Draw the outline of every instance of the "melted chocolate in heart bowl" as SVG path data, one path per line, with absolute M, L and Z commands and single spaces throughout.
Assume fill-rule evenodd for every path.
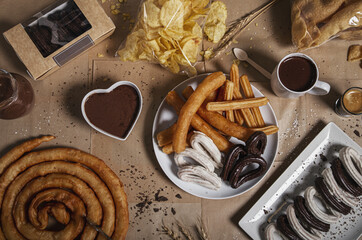
M 111 134 L 124 139 L 127 135 L 137 117 L 140 106 L 140 100 L 137 91 L 132 86 L 124 85 L 120 85 L 112 91 L 108 93 L 95 93 L 88 98 L 84 106 L 86 114 L 90 122 L 97 127 Z

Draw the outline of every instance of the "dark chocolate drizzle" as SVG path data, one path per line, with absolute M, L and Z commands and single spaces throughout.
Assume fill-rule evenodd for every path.
M 324 182 L 322 177 L 318 177 L 315 181 L 315 185 L 317 190 L 321 195 L 322 197 L 332 208 L 345 215 L 347 214 L 351 211 L 351 207 L 350 207 L 342 202 L 341 202 L 332 194 L 331 194 L 326 185 Z
M 266 161 L 260 156 L 256 155 L 247 155 L 238 162 L 237 161 L 236 165 L 231 172 L 229 181 L 231 185 L 232 188 L 237 188 L 244 183 L 260 176 L 266 171 L 267 165 Z M 258 168 L 249 171 L 243 174 L 242 173 L 244 169 L 244 168 L 253 163 L 259 165 Z
M 267 137 L 265 133 L 261 131 L 256 131 L 258 132 L 255 132 L 250 136 L 246 142 L 246 147 L 248 154 L 260 155 L 263 154 L 267 143 Z
M 238 160 L 246 155 L 246 152 L 243 145 L 239 144 L 234 146 L 233 146 L 228 155 L 226 162 L 225 162 L 222 174 L 222 179 L 226 181 L 227 180 L 229 179 L 230 172 L 232 171 L 233 167 L 237 161 Z
M 305 201 L 304 197 L 300 196 L 297 196 L 294 201 L 294 205 L 297 218 L 300 220 L 305 224 L 308 226 L 324 232 L 328 232 L 330 228 L 330 225 L 321 221 L 314 216 L 306 207 L 305 205 Z
M 300 240 L 301 238 L 294 232 L 289 223 L 286 215 L 284 213 L 277 218 L 277 223 L 276 225 L 278 230 L 287 237 L 292 240 Z
M 351 194 L 356 197 L 359 197 L 362 193 L 362 188 L 355 183 L 355 182 L 348 174 L 345 170 L 340 159 L 336 158 L 332 163 L 332 167 L 331 167 L 333 175 L 336 181 L 340 187 Z

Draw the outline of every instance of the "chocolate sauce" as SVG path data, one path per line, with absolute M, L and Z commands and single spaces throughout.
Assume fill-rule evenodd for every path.
M 279 67 L 279 77 L 283 85 L 290 90 L 300 92 L 305 91 L 312 87 L 316 80 L 317 75 L 317 71 L 315 65 L 309 60 L 305 58 L 301 57 L 289 57 L 282 62 Z
M 113 135 L 123 138 L 126 136 L 137 116 L 140 106 L 140 100 L 137 91 L 133 87 L 126 85 L 121 85 L 109 93 L 97 93 L 90 96 L 87 100 L 85 104 L 85 111 L 88 118 L 90 122 L 99 128 Z
M 11 97 L 13 95 L 14 91 L 11 81 L 6 77 L 0 76 L 0 103 L 5 101 Z
M 21 76 L 22 75 L 12 73 L 11 75 L 3 74 L 0 75 L 0 119 L 15 119 L 25 115 L 30 111 L 33 105 L 34 99 L 34 93 L 31 85 L 28 80 Z M 13 78 L 15 80 L 10 80 Z

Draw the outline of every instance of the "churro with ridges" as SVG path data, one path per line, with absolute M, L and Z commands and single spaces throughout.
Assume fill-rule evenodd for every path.
M 172 142 L 162 147 L 162 152 L 168 155 L 169 154 L 173 153 L 174 152 L 172 144 Z M 193 131 L 189 131 L 188 136 L 187 134 L 187 139 L 186 146 L 188 147 L 190 146 L 189 142 L 191 141 L 189 141 L 193 133 Z
M 240 112 L 246 125 L 249 127 L 257 127 L 257 125 L 253 115 L 251 111 L 252 110 L 245 108 L 247 109 L 242 109 L 236 110 L 234 111 Z M 241 95 L 240 91 L 235 91 L 234 89 L 234 99 L 243 99 L 242 95 Z M 238 119 L 238 115 L 240 114 L 236 114 L 237 117 L 236 119 Z
M 217 97 L 215 101 L 223 101 L 224 99 L 223 100 L 225 93 L 225 85 L 221 86 L 218 90 L 218 94 Z M 219 114 L 223 114 L 223 111 L 218 111 Z M 194 91 L 192 88 L 192 92 Z M 206 102 L 205 100 L 204 104 Z M 212 101 L 207 101 L 210 102 Z M 190 87 L 191 89 L 191 86 Z
M 172 141 L 172 140 L 174 132 L 176 128 L 176 123 L 170 127 L 166 129 L 165 129 L 158 133 L 156 137 L 157 141 L 159 147 L 162 147 L 167 145 L 173 142 Z
M 253 98 L 255 97 L 249 80 L 248 79 L 247 75 L 242 75 L 240 78 L 240 84 L 246 98 Z M 257 108 L 252 108 L 251 110 L 253 113 L 258 126 L 259 127 L 264 127 L 265 125 L 265 123 L 260 111 L 260 109 L 256 107 Z
M 214 129 L 205 121 L 198 115 L 194 114 L 191 121 L 191 126 L 195 129 L 204 133 L 213 140 L 216 145 L 220 151 L 227 151 L 232 145 L 227 139 Z M 175 91 L 170 91 L 166 97 L 166 102 L 170 105 L 175 108 L 176 112 L 178 113 L 182 107 L 184 103 L 184 102 L 178 95 Z M 220 115 L 220 114 L 215 113 L 215 114 Z
M 234 85 L 235 91 L 236 91 L 240 92 L 239 77 L 239 72 L 238 65 L 234 63 L 233 63 L 230 70 L 230 81 L 234 83 Z
M 209 124 L 219 130 L 225 134 L 239 139 L 245 141 L 256 131 L 263 131 L 266 135 L 270 135 L 275 133 L 278 131 L 278 127 L 274 125 L 267 126 L 262 128 L 247 128 L 242 126 L 237 123 L 233 123 L 221 115 L 216 112 L 208 111 L 205 106 L 205 103 L 198 109 L 197 114 Z M 193 88 L 186 88 L 182 93 L 186 99 L 192 94 Z
M 208 95 L 223 85 L 226 80 L 225 75 L 221 72 L 215 72 L 206 77 L 198 86 L 195 91 L 186 102 L 180 111 L 180 114 L 178 119 L 175 133 L 173 139 L 173 145 L 175 152 L 179 153 L 186 149 L 186 141 L 187 131 L 190 125 L 192 119 L 194 115 L 198 109 L 204 101 Z
M 232 100 L 233 99 L 233 95 L 234 83 L 230 81 L 227 80 L 225 83 L 225 89 L 224 96 L 223 100 L 226 101 Z M 232 122 L 235 122 L 234 115 L 234 111 L 232 110 L 228 111 L 226 111 L 226 118 Z
M 207 103 L 206 108 L 209 111 L 225 111 L 232 110 L 249 108 L 262 106 L 267 104 L 269 100 L 265 97 L 256 97 L 258 98 L 253 98 L 236 100 L 217 102 L 211 102 Z
M 234 91 L 240 93 L 239 73 L 238 65 L 234 63 L 233 63 L 230 70 L 230 79 L 234 84 Z M 243 125 L 244 121 L 243 114 L 241 110 L 234 110 L 234 117 L 236 121 L 237 122 L 241 125 Z M 247 114 L 248 113 L 244 114 L 247 115 Z M 241 94 L 240 95 L 241 97 Z M 250 116 L 249 117 L 250 119 Z
M 162 152 L 168 155 L 169 154 L 173 153 L 172 141 L 171 143 L 163 147 L 162 148 Z

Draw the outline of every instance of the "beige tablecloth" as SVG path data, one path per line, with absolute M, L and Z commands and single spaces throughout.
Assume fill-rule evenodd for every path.
M 171 228 L 177 219 L 190 229 L 201 218 L 205 224 L 210 239 L 248 239 L 247 234 L 236 225 L 240 219 L 323 127 L 330 122 L 334 122 L 357 143 L 361 145 L 361 117 L 341 118 L 334 113 L 333 105 L 342 92 L 352 86 L 362 86 L 362 70 L 357 62 L 351 63 L 346 61 L 347 48 L 354 42 L 334 40 L 318 48 L 304 51 L 318 63 L 320 74 L 320 78 L 331 85 L 331 92 L 325 96 L 306 95 L 297 99 L 284 99 L 276 97 L 271 91 L 269 80 L 245 63 L 240 64 L 240 72 L 248 75 L 253 84 L 269 99 L 277 118 L 279 126 L 279 147 L 272 169 L 258 185 L 246 193 L 234 198 L 223 200 L 206 200 L 191 195 L 181 190 L 169 180 L 160 167 L 154 154 L 152 143 L 152 124 L 157 108 L 167 92 L 188 77 L 175 75 L 156 65 L 143 62 L 131 63 L 121 62 L 112 56 L 129 31 L 129 21 L 124 19 L 121 14 L 117 16 L 110 14 L 110 6 L 116 0 L 106 0 L 102 5 L 117 26 L 116 32 L 109 38 L 91 50 L 83 54 L 43 81 L 31 81 L 36 97 L 35 106 L 30 114 L 20 119 L 8 121 L 0 120 L 0 156 L 12 147 L 28 139 L 43 135 L 53 134 L 57 138 L 40 148 L 65 146 L 80 149 L 93 154 L 104 160 L 123 181 L 128 198 L 130 217 L 128 239 L 168 239 L 162 232 L 162 221 Z M 246 50 L 251 58 L 271 72 L 281 57 L 296 50 L 291 44 L 290 21 L 290 3 L 286 0 L 282 0 L 248 26 L 226 52 L 213 61 L 199 63 L 197 67 L 200 73 L 216 71 L 228 72 L 234 58 L 230 51 L 232 47 L 240 47 Z M 121 142 L 92 130 L 83 119 L 80 110 L 80 103 L 84 95 L 91 89 L 106 87 L 119 80 L 128 80 L 134 82 L 141 90 L 144 102 L 141 115 L 132 133 L 126 142 Z M 23 0 L 1 0 L 0 5 L 0 29 L 1 33 L 49 5 L 54 0 L 27 1 Z M 0 38 L 0 67 L 26 76 L 26 69 L 3 38 Z M 265 0 L 225 0 L 229 13 L 227 21 L 229 22 L 247 13 L 266 2 Z M 129 13 L 135 19 L 139 0 L 130 0 L 122 5 L 121 13 Z M 97 53 L 102 53 L 105 57 L 99 58 Z

